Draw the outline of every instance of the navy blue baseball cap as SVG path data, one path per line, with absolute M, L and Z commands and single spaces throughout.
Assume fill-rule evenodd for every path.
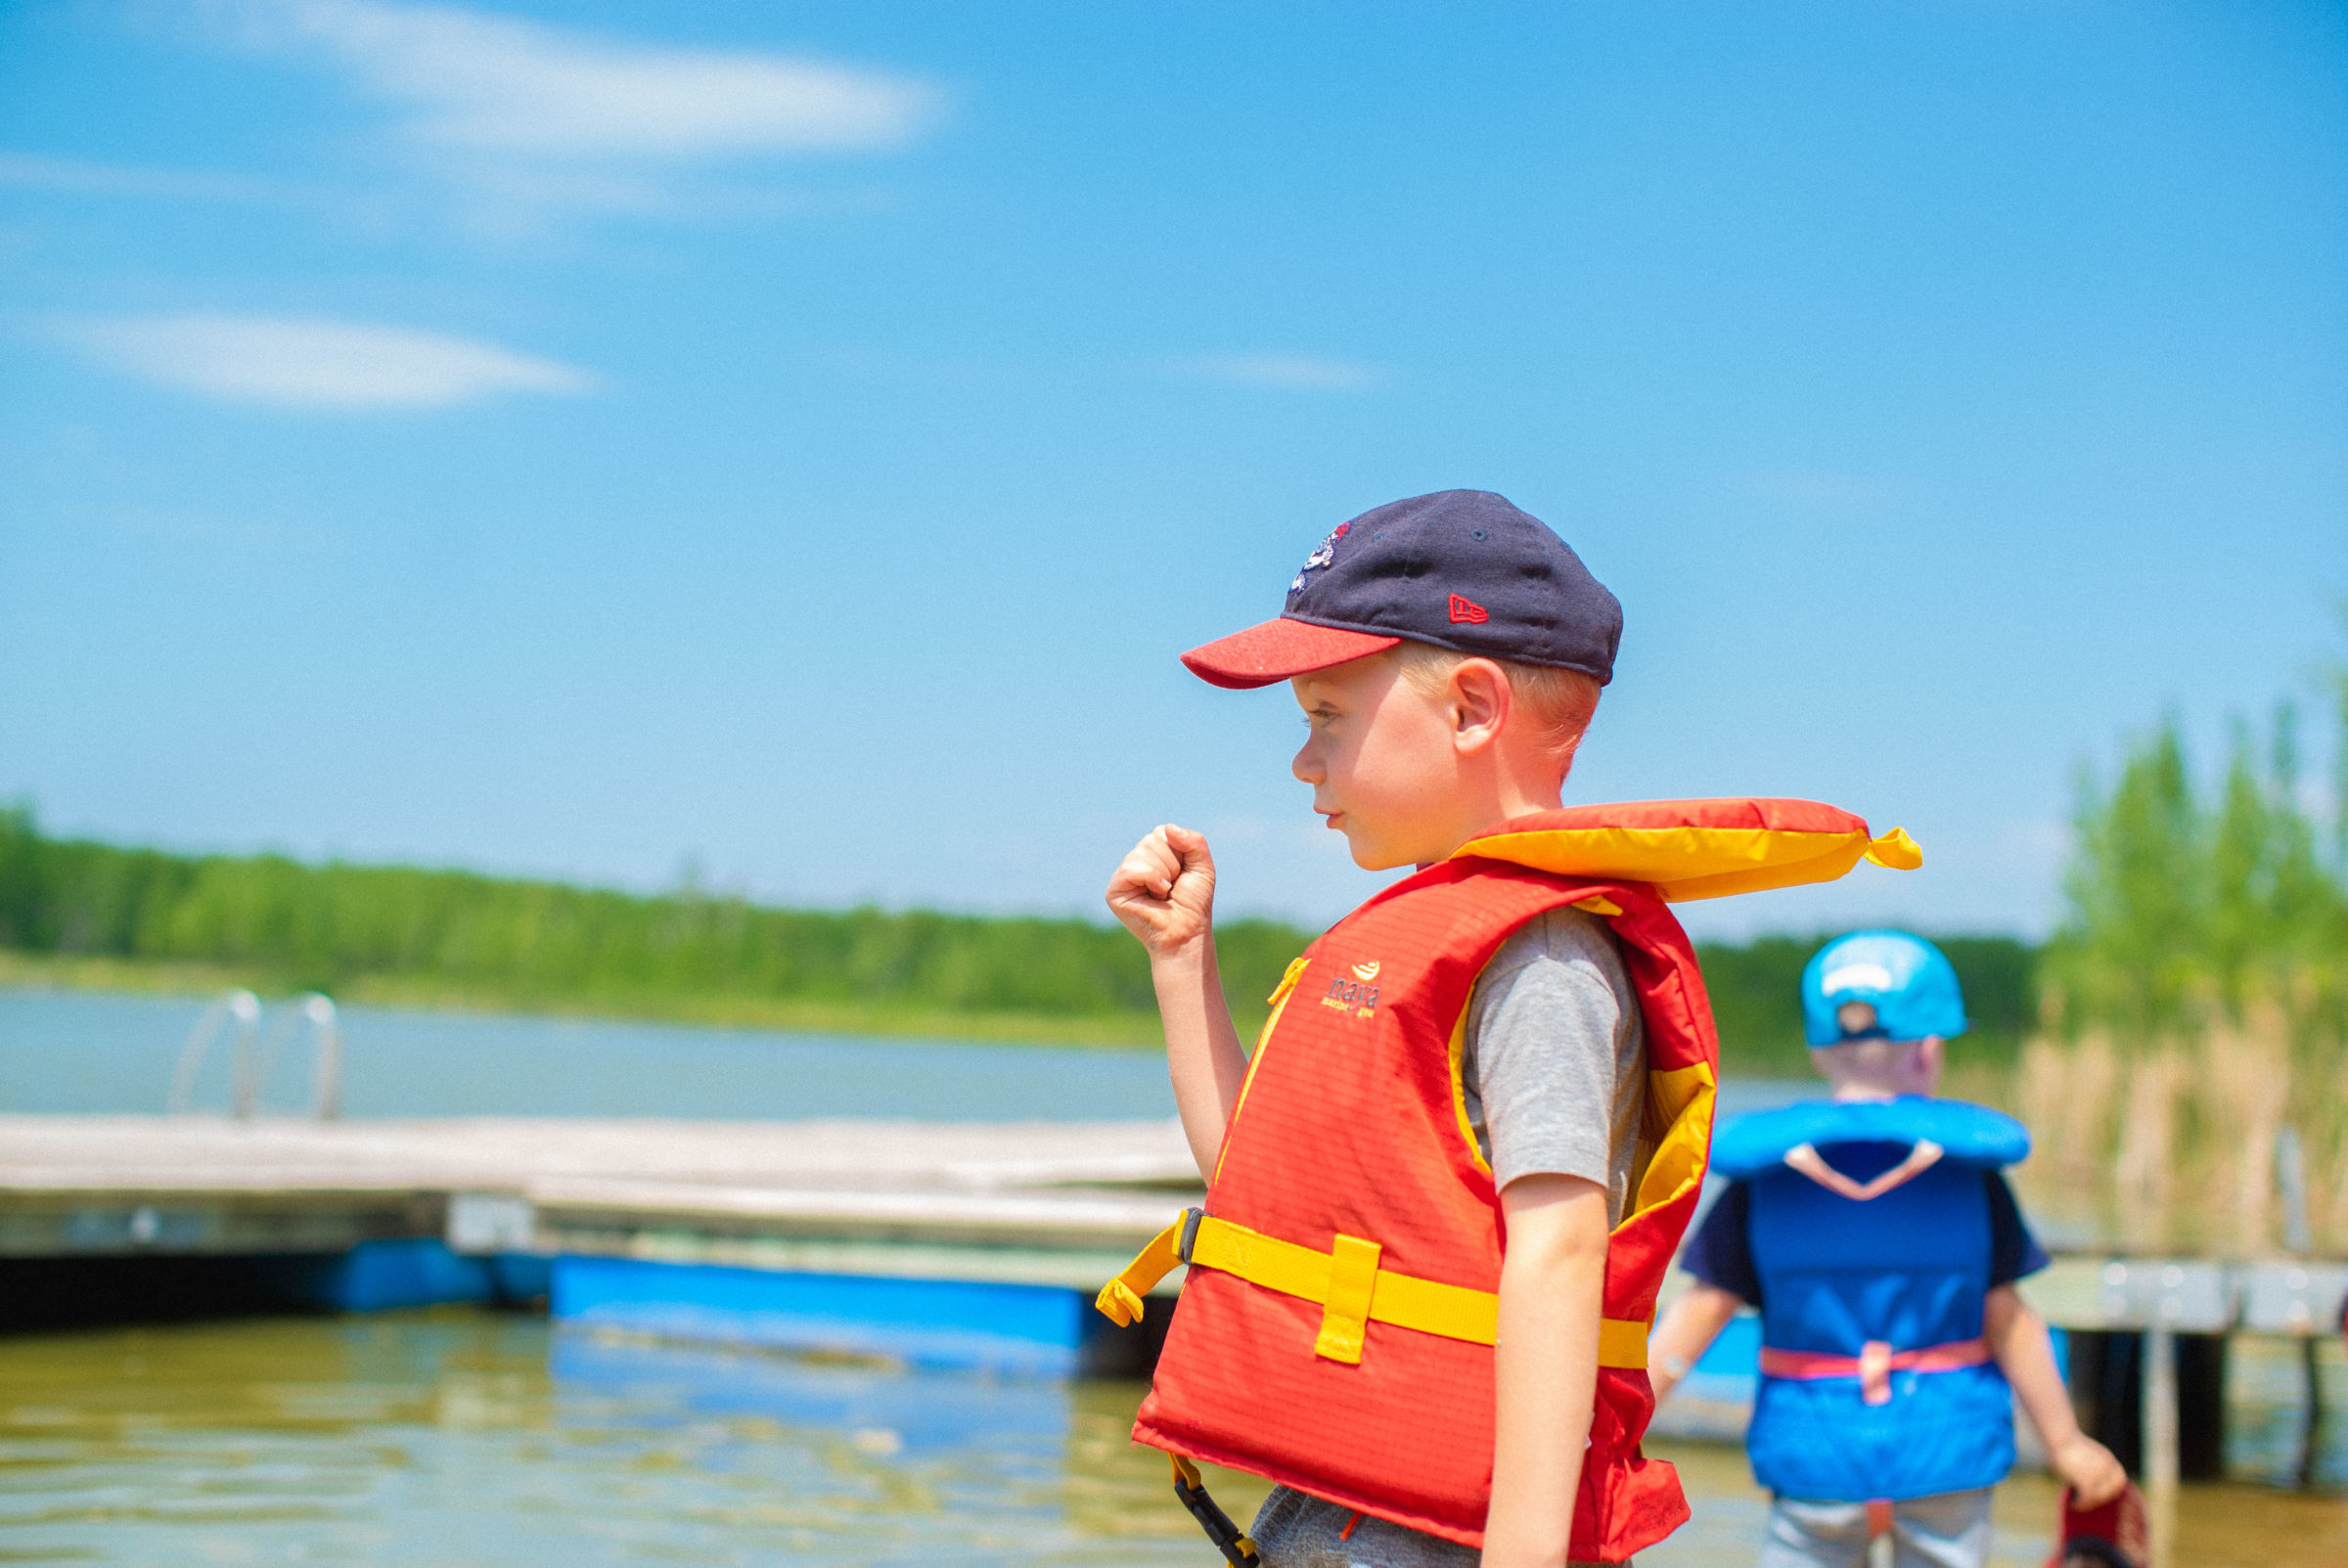
M 1211 684 L 1234 689 L 1253 689 L 1390 649 L 1407 640 L 1476 655 L 1577 670 L 1606 685 L 1611 675 L 1622 624 L 1620 605 L 1554 531 L 1496 493 L 1453 489 L 1386 504 L 1341 524 L 1309 556 L 1290 585 L 1282 616 L 1185 652 L 1182 661 Z
M 1944 953 L 1930 941 L 1899 929 L 1854 931 L 1829 943 L 1810 959 L 1800 982 L 1806 1037 L 1812 1047 L 1829 1047 L 1863 1039 L 1920 1040 L 1934 1036 L 1952 1039 L 1968 1029 L 1958 975 Z

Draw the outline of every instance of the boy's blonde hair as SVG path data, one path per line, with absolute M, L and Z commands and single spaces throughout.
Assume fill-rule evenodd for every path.
M 1529 721 L 1539 740 L 1559 765 L 1560 778 L 1570 770 L 1574 754 L 1595 714 L 1602 691 L 1598 680 L 1579 671 L 1508 659 L 1488 658 L 1508 676 L 1515 711 Z M 1405 681 L 1422 694 L 1433 698 L 1443 693 L 1453 672 L 1469 657 L 1483 657 L 1406 639 L 1390 651 Z

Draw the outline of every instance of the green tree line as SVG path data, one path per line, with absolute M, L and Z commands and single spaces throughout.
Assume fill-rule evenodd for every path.
M 1810 1072 L 1798 998 L 1799 977 L 1809 959 L 1835 932 L 1809 936 L 1763 936 L 1743 945 L 1698 944 L 1698 954 L 1722 1041 L 1726 1070 L 1793 1077 Z M 1934 936 L 1958 972 L 1971 1028 L 1951 1047 L 1950 1061 L 2003 1070 L 2011 1066 L 2036 1016 L 2038 949 L 2009 936 Z
M 857 1027 L 915 1027 L 1139 1042 L 1153 1038 L 1154 1004 L 1144 952 L 1120 927 L 1078 919 L 781 909 L 689 891 L 648 896 L 452 871 L 294 861 L 281 856 L 189 856 L 44 835 L 28 808 L 0 811 L 0 949 L 45 958 L 196 968 L 266 989 L 315 988 L 349 998 L 434 1000 L 485 1006 Z M 1746 945 L 1700 948 L 1732 1071 L 1803 1071 L 1797 977 L 1819 938 L 1771 937 Z M 2009 939 L 1950 940 L 1983 1042 L 2005 1056 L 2031 1012 L 2032 950 Z M 1232 920 L 1217 927 L 1225 984 L 1243 1028 L 1261 1021 L 1264 1000 L 1312 933 L 1267 920 Z
M 264 986 L 357 994 L 428 995 L 498 1006 L 714 1016 L 775 1016 L 725 1004 L 799 1004 L 802 1010 L 971 1016 L 1000 1019 L 1109 1019 L 1146 1013 L 1153 1005 L 1146 958 L 1123 930 L 1080 920 L 854 910 L 835 913 L 771 908 L 690 890 L 653 897 L 461 872 L 336 863 L 309 865 L 280 856 L 185 856 L 43 835 L 28 809 L 0 812 L 0 946 L 24 953 L 213 967 Z M 1226 975 L 1237 999 L 1268 994 L 1302 938 L 1273 921 L 1234 920 L 1221 929 Z

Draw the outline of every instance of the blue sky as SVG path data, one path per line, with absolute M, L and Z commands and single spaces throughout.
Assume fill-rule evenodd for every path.
M 1455 485 L 1498 489 L 1555 525 L 1626 603 L 1625 651 L 1569 798 L 1761 793 L 1823 797 L 1918 834 L 1926 869 L 1687 910 L 1715 933 L 1896 917 L 1938 929 L 2043 929 L 2053 917 L 2074 770 L 2172 711 L 2213 751 L 2231 711 L 2262 712 L 2338 650 L 2348 561 L 2348 30 L 2336 6 L 2012 4 L 1415 6 L 597 4 L 429 8 L 369 0 L 32 4 L 0 22 L 0 795 L 32 799 L 52 829 L 188 847 L 409 859 L 661 887 L 681 873 L 776 900 L 1092 912 L 1107 870 L 1139 830 L 1171 817 L 1213 835 L 1229 908 L 1327 920 L 1370 890 L 1286 772 L 1299 725 L 1286 694 L 1211 692 L 1173 662 L 1179 649 L 1275 612 L 1296 562 L 1333 523 L 1387 499 Z

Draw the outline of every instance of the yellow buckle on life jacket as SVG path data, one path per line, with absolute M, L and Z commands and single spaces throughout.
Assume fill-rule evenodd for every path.
M 1144 1296 L 1180 1262 L 1228 1273 L 1256 1285 L 1324 1306 L 1324 1321 L 1314 1350 L 1327 1359 L 1358 1364 L 1365 1322 L 1374 1322 L 1488 1346 L 1497 1342 L 1497 1294 L 1419 1277 L 1377 1267 L 1377 1245 L 1358 1238 L 1339 1236 L 1332 1252 L 1321 1252 L 1189 1209 L 1145 1246 L 1130 1266 L 1101 1290 L 1095 1307 L 1121 1326 L 1142 1320 Z M 1648 1324 L 1643 1321 L 1601 1319 L 1598 1365 L 1620 1369 L 1645 1369 Z

